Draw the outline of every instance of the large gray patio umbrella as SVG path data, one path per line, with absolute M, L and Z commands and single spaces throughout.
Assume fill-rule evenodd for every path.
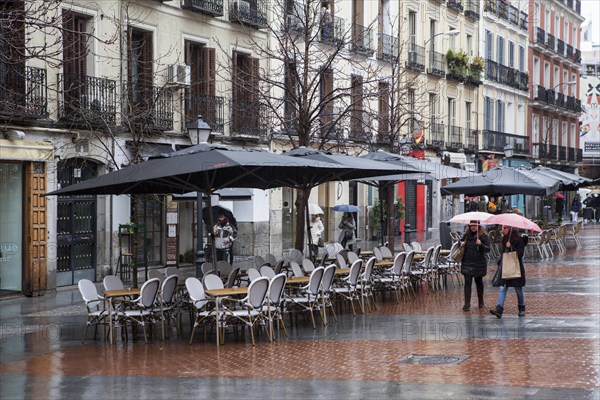
M 441 164 L 441 163 L 418 159 L 413 157 L 409 157 L 380 150 L 369 153 L 362 158 L 391 163 L 410 168 L 421 173 L 426 173 L 432 176 L 437 180 L 467 177 L 472 173 L 465 170 Z
M 560 185 L 559 190 L 571 191 L 576 190 L 581 187 L 588 186 L 592 184 L 593 180 L 582 176 L 546 167 L 539 166 L 533 169 L 533 170 L 538 172 L 549 177 L 557 179 L 560 181 Z
M 488 195 L 512 195 L 519 194 L 543 196 L 552 194 L 558 190 L 561 181 L 549 177 L 531 169 L 497 167 L 483 173 L 473 175 L 442 187 L 442 194 Z
M 334 163 L 300 158 L 296 159 L 260 150 L 238 149 L 204 143 L 175 152 L 161 155 L 155 158 L 48 193 L 47 195 L 109 194 L 113 195 L 130 194 L 181 194 L 193 191 L 202 192 L 208 196 L 209 226 L 213 223 L 211 196 L 216 190 L 226 188 L 254 188 L 265 189 L 286 186 L 290 183 L 318 177 L 332 177 L 349 169 Z M 196 223 L 202 223 L 200 219 Z
M 335 180 L 350 180 L 383 175 L 388 175 L 404 173 L 413 173 L 418 171 L 409 166 L 380 162 L 339 153 L 333 153 L 305 148 L 306 147 L 300 147 L 291 151 L 285 153 L 286 156 L 296 159 L 312 160 L 317 162 L 332 163 L 344 168 L 344 171 L 334 171 L 326 176 L 314 176 L 309 179 L 305 179 L 297 180 L 291 177 L 288 180 L 288 186 L 304 190 L 307 196 L 311 189 L 323 183 Z M 308 207 L 306 207 L 307 233 L 310 238 L 310 231 Z M 308 251 L 312 251 L 310 245 Z

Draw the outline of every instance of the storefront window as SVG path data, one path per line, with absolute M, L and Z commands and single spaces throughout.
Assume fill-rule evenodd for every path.
M 23 253 L 22 244 L 22 209 L 23 171 L 22 164 L 0 163 L 0 291 L 22 291 L 22 257 Z

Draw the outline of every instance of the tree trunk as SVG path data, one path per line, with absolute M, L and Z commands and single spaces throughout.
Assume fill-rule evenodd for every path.
M 297 198 L 295 203 L 296 207 L 296 214 L 297 222 L 295 231 L 296 237 L 294 248 L 298 250 L 303 251 L 304 249 L 306 220 L 305 216 L 306 212 L 306 204 L 310 191 L 298 190 Z

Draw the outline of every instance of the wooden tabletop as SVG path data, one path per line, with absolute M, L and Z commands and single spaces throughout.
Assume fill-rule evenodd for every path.
M 130 288 L 132 289 L 112 290 L 106 291 L 104 292 L 104 296 L 108 298 L 113 297 L 135 296 L 139 295 L 141 293 L 140 288 Z
M 290 285 L 305 284 L 309 282 L 310 277 L 308 276 L 303 276 L 301 277 L 292 277 L 287 279 L 286 285 Z
M 248 287 L 240 287 L 238 288 L 231 288 L 217 289 L 205 290 L 205 293 L 210 296 L 215 297 L 236 296 L 247 295 L 248 293 Z

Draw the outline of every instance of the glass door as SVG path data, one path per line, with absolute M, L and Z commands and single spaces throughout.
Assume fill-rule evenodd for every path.
M 22 291 L 22 269 L 23 261 L 22 238 L 23 228 L 22 224 L 23 182 L 23 169 L 21 164 L 11 163 L 0 163 L 0 293 L 7 291 Z

